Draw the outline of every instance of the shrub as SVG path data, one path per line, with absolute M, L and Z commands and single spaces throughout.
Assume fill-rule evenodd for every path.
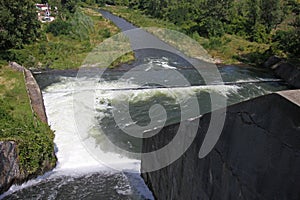
M 67 22 L 59 19 L 49 24 L 46 30 L 47 33 L 51 33 L 55 36 L 62 35 L 68 35 L 70 32 L 72 27 L 70 26 L 72 25 Z
M 294 31 L 277 31 L 273 38 L 273 42 L 272 46 L 275 50 L 278 49 L 290 54 L 292 55 L 290 56 L 295 56 L 300 55 L 300 42 L 299 35 L 295 34 Z
M 111 33 L 109 29 L 107 28 L 103 29 L 102 28 L 99 32 L 99 35 L 101 35 L 105 38 L 109 38 L 111 35 Z
M 265 26 L 261 24 L 257 24 L 253 29 L 252 35 L 251 36 L 251 40 L 259 43 L 266 43 L 268 40 L 268 34 Z

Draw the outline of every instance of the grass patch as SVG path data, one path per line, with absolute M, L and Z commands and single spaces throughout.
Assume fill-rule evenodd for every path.
M 136 26 L 141 27 L 149 27 L 166 28 L 174 30 L 180 30 L 180 27 L 179 27 L 174 24 L 170 22 L 151 17 L 151 16 L 143 14 L 141 11 L 137 10 L 129 9 L 128 7 L 122 6 L 105 6 L 107 7 L 102 7 L 102 9 L 109 11 L 114 14 L 127 20 Z
M 266 58 L 265 52 L 271 47 L 267 44 L 262 44 L 254 42 L 250 42 L 238 36 L 227 34 L 220 38 L 213 38 L 207 39 L 203 38 L 199 38 L 198 41 L 204 48 L 208 50 L 209 53 L 213 58 L 218 59 L 225 64 L 243 64 L 241 63 L 248 64 L 259 64 L 263 62 Z
M 135 56 L 134 52 L 128 52 L 130 53 L 126 53 L 120 57 L 115 60 L 109 67 L 110 68 L 114 68 L 120 66 L 120 65 L 125 63 L 129 64 L 131 61 L 135 60 Z
M 30 104 L 25 85 L 25 82 L 22 73 L 14 71 L 8 67 L 2 66 L 0 70 L 0 79 L 1 83 L 0 88 L 0 141 L 14 141 L 18 143 L 18 150 L 20 161 L 20 166 L 22 171 L 27 174 L 32 174 L 40 170 L 40 168 L 45 160 L 47 160 L 54 165 L 56 161 L 55 157 L 53 155 L 54 145 L 53 141 L 54 137 L 54 133 L 50 129 L 48 125 L 34 118 L 31 109 Z
M 131 48 L 131 45 L 129 39 L 123 34 L 117 34 L 104 41 L 90 52 L 86 58 L 83 63 L 83 66 L 87 67 L 112 68 L 119 66 L 122 63 L 128 63 L 134 60 L 135 60 L 134 54 Z

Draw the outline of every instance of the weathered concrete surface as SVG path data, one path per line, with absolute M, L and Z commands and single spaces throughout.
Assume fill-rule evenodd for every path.
M 282 91 L 277 93 L 279 94 L 293 103 L 299 106 L 300 106 L 300 90 L 290 90 L 286 91 Z
M 24 73 L 26 86 L 29 96 L 31 104 L 33 111 L 39 118 L 42 122 L 47 123 L 47 117 L 44 105 L 44 103 L 41 91 L 34 77 L 30 71 L 26 69 L 24 69 Z
M 45 172 L 49 171 L 55 167 L 56 166 L 47 159 L 44 160 L 42 164 L 41 162 L 38 170 L 34 172 L 30 172 L 30 173 L 27 171 L 21 170 L 18 152 L 18 146 L 17 142 L 13 141 L 0 141 L 0 194 L 4 193 L 6 191 L 14 184 L 19 184 L 23 183 L 32 178 L 34 178 L 45 173 Z M 55 156 L 54 151 L 53 152 L 53 156 Z
M 24 70 L 24 67 L 15 62 L 9 62 L 9 66 L 15 70 L 21 72 L 25 71 Z
M 228 107 L 225 124 L 219 140 L 213 150 L 203 159 L 198 158 L 199 151 L 210 122 L 210 113 L 204 115 L 200 118 L 199 127 L 195 140 L 182 157 L 169 166 L 157 171 L 141 174 L 145 181 L 152 191 L 157 199 L 213 199 L 217 200 L 236 199 L 300 199 L 300 114 L 299 99 L 300 89 L 295 91 L 276 93 L 260 97 Z M 166 144 L 173 138 L 177 131 L 179 124 L 166 127 L 158 134 L 149 139 L 144 139 L 143 144 L 143 152 L 150 152 Z M 142 159 L 142 171 L 146 162 Z M 159 162 L 155 157 L 151 162 Z M 169 155 L 164 155 L 167 160 Z
M 22 66 L 14 62 L 10 62 L 9 64 L 11 68 L 24 73 L 24 77 L 28 95 L 30 100 L 31 106 L 33 111 L 42 122 L 47 123 L 47 116 L 45 110 L 44 103 L 42 95 L 40 88 L 33 75 L 31 72 Z

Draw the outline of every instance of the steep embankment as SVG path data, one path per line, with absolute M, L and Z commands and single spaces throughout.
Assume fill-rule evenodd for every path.
M 157 171 L 146 173 L 142 175 L 148 185 L 153 192 L 157 199 L 274 199 L 300 199 L 300 125 L 300 90 L 295 90 L 271 94 L 260 97 L 228 107 L 225 124 L 219 140 L 213 150 L 203 159 L 199 159 L 198 155 L 204 137 L 209 126 L 211 114 L 206 114 L 200 118 L 198 131 L 195 139 L 192 144 L 182 157 L 169 166 Z M 157 149 L 161 144 L 171 140 L 176 133 L 179 125 L 172 125 L 165 128 L 150 140 L 144 140 L 143 147 L 143 152 L 147 152 Z M 150 163 L 160 162 L 157 158 L 154 158 Z M 146 162 L 145 163 L 142 158 L 142 171 Z M 189 132 L 189 126 L 185 132 Z
M 50 170 L 55 166 L 56 160 L 54 152 L 54 145 L 53 141 L 54 135 L 47 124 L 47 118 L 45 113 L 42 95 L 40 89 L 30 71 L 27 70 L 15 63 L 11 63 L 11 67 L 15 70 L 10 69 L 7 67 L 2 67 L 0 71 L 1 74 L 0 79 L 2 83 L 0 95 L 0 114 L 1 116 L 0 123 L 0 194 L 7 190 L 12 184 L 18 184 L 44 173 L 45 172 Z

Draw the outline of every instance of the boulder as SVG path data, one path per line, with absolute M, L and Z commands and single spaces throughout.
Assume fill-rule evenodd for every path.
M 276 56 L 272 56 L 265 62 L 264 62 L 263 66 L 267 68 L 270 68 L 274 65 L 282 61 L 282 59 Z
M 285 80 L 291 87 L 296 88 L 300 88 L 300 69 L 295 66 L 292 65 L 288 63 L 282 62 L 281 63 L 274 65 L 272 68 L 275 72 L 276 75 L 281 78 Z
M 13 184 L 19 182 L 19 180 L 24 179 L 24 177 L 20 170 L 18 157 L 17 150 L 17 146 L 16 142 L 12 141 L 7 141 L 3 142 L 4 141 L 0 142 L 0 194 L 6 191 Z

